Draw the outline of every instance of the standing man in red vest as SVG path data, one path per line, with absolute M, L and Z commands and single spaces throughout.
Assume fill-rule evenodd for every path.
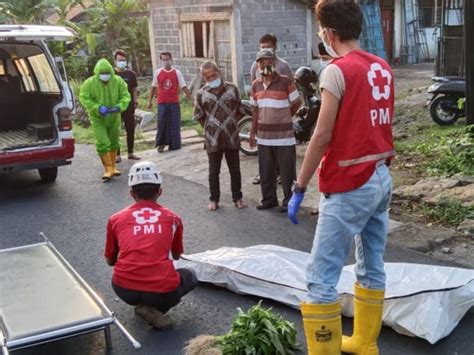
M 154 97 L 157 96 L 158 111 L 156 145 L 160 153 L 164 151 L 164 147 L 168 145 L 170 150 L 176 150 L 181 148 L 181 117 L 179 95 L 181 89 L 191 101 L 192 95 L 187 87 L 183 76 L 179 70 L 173 67 L 172 56 L 170 52 L 161 52 L 160 57 L 163 66 L 154 72 L 153 79 L 148 108 L 151 109 Z
M 392 184 L 388 166 L 394 155 L 391 125 L 394 107 L 394 88 L 392 71 L 385 61 L 360 49 L 358 43 L 363 21 L 363 14 L 358 4 L 351 0 L 320 0 L 316 6 L 316 16 L 321 28 L 319 36 L 333 60 L 326 68 L 321 82 L 322 104 L 315 132 L 309 144 L 287 213 L 294 224 L 298 223 L 296 215 L 303 198 L 306 186 L 317 168 L 321 196 L 318 222 L 307 273 L 308 300 L 301 307 L 309 354 L 339 355 L 341 351 L 360 354 L 378 354 L 377 339 L 381 328 L 385 285 L 384 263 L 383 259 L 389 224 L 388 211 L 391 198 Z M 356 248 L 356 278 L 354 304 L 354 329 L 352 337 L 341 337 L 340 305 L 336 285 L 354 239 Z

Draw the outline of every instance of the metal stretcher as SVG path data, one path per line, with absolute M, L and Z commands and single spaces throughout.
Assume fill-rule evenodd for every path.
M 66 338 L 103 330 L 108 350 L 112 345 L 109 326 L 114 323 L 121 332 L 132 344 L 135 349 L 139 349 L 142 345 L 133 338 L 99 297 L 49 241 L 41 234 L 45 238 L 45 242 L 36 244 L 0 250 L 0 346 L 3 355 L 7 355 L 10 351 L 33 346 Z

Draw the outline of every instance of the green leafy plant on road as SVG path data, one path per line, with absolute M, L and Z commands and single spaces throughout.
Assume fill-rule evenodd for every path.
M 296 331 L 294 325 L 273 312 L 271 308 L 263 308 L 260 301 L 258 304 L 252 307 L 246 312 L 242 311 L 239 307 L 238 313 L 233 321 L 231 330 L 225 335 L 216 337 L 210 336 L 200 336 L 190 341 L 185 349 L 185 355 L 209 354 L 238 355 L 279 355 L 292 354 L 298 350 L 296 338 Z

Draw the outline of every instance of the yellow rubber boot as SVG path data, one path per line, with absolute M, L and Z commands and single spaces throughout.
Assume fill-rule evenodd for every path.
M 352 337 L 342 336 L 342 351 L 349 353 L 353 353 L 363 355 L 379 355 L 377 341 L 381 328 L 382 324 L 383 306 L 385 290 L 375 290 L 367 289 L 356 283 L 355 286 L 354 309 L 354 324 Z
M 120 176 L 121 174 L 121 172 L 120 171 L 116 169 L 116 164 L 117 150 L 114 150 L 110 151 L 111 160 L 112 164 L 112 169 L 114 177 L 115 176 Z
M 341 319 L 341 314 L 340 302 L 328 304 L 317 304 L 301 303 L 301 311 L 303 319 L 304 329 L 307 343 L 308 355 L 340 355 L 341 351 L 341 336 L 342 332 Z
M 101 160 L 104 167 L 105 172 L 104 173 L 102 176 L 102 180 L 105 182 L 110 180 L 113 176 L 112 165 L 111 158 L 109 153 L 105 153 L 101 155 L 100 156 Z

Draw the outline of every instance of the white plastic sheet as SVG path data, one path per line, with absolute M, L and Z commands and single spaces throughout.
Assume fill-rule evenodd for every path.
M 383 317 L 384 325 L 389 326 L 399 333 L 422 338 L 433 344 L 450 334 L 468 310 L 474 306 L 474 270 L 428 265 L 401 263 L 385 263 L 387 282 Z M 246 248 L 233 248 L 225 247 L 197 254 L 186 255 L 177 263 L 177 267 L 188 267 L 195 271 L 199 281 L 213 283 L 240 294 L 249 294 L 272 299 L 298 309 L 306 294 L 305 272 L 310 254 L 286 248 L 272 245 L 258 245 Z M 341 295 L 342 313 L 346 316 L 353 317 L 353 285 L 355 281 L 354 264 L 344 267 L 337 289 Z

